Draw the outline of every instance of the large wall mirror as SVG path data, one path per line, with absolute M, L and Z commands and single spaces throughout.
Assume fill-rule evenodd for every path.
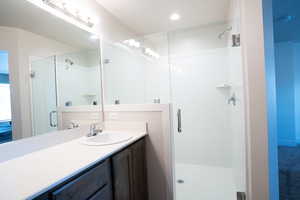
M 100 49 L 100 43 L 99 36 L 63 20 L 38 7 L 27 1 L 11 0 L 5 0 L 0 2 L 0 107 L 0 143 L 22 138 L 44 134 L 59 129 L 58 110 L 66 108 L 87 107 L 101 108 Z
M 118 42 L 112 42 L 104 40 L 102 44 L 103 60 L 103 76 L 105 96 L 104 97 L 104 101 L 106 105 L 119 104 L 141 104 L 164 103 L 170 103 L 169 65 L 168 62 L 168 42 L 166 33 L 158 34 L 144 36 L 140 38 L 129 39 Z

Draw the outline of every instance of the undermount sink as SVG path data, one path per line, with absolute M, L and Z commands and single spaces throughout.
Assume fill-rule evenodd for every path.
M 132 138 L 132 135 L 128 133 L 121 132 L 105 131 L 95 136 L 89 137 L 85 137 L 81 138 L 80 143 L 85 145 L 92 146 L 101 146 L 117 144 L 128 141 L 129 140 Z

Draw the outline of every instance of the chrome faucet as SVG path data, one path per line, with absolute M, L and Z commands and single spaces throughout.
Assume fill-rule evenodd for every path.
M 103 132 L 103 129 L 99 128 L 101 129 L 97 129 L 96 126 L 98 125 L 94 123 L 90 125 L 90 130 L 88 134 L 87 133 L 87 137 L 90 137 L 98 135 L 98 134 Z
M 69 128 L 67 129 L 72 129 L 79 128 L 79 124 L 73 123 L 75 122 L 70 122 Z

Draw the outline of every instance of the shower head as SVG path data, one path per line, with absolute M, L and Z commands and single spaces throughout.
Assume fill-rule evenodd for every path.
M 218 35 L 219 40 L 220 39 L 224 39 L 223 38 L 227 32 L 233 31 L 232 30 L 233 28 L 232 27 L 228 27 L 228 28 Z

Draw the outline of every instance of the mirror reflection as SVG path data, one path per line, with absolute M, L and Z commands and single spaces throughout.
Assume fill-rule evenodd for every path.
M 82 106 L 94 106 L 100 109 L 101 99 L 100 56 L 100 41 L 98 35 L 82 29 L 50 14 L 29 2 L 3 1 L 0 5 L 0 92 L 1 96 L 0 101 L 0 144 L 9 141 L 38 135 L 65 128 L 60 123 L 58 110 L 65 108 L 74 108 Z M 11 11 L 5 13 L 5 9 Z
M 163 103 L 170 103 L 170 87 L 169 70 L 170 70 L 168 62 L 167 34 L 163 33 L 141 37 L 143 38 L 129 39 L 115 43 L 107 41 L 108 40 L 102 42 L 103 61 L 103 73 L 105 96 L 105 104 L 140 104 Z

